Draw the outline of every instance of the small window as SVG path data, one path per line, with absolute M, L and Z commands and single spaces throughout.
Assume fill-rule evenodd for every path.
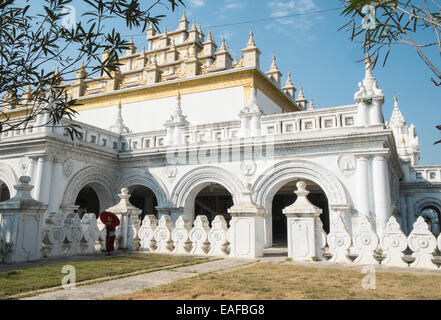
M 275 132 L 275 127 L 273 126 L 269 126 L 271 127 L 267 127 L 267 133 L 270 134 L 274 134 Z
M 333 126 L 333 120 L 329 119 L 327 120 L 325 120 L 324 123 L 324 127 L 327 128 L 332 128 Z
M 345 118 L 345 124 L 346 126 L 350 126 L 354 125 L 354 118 L 352 117 L 349 117 Z
M 151 144 L 150 139 L 146 139 L 144 142 L 144 148 L 146 149 L 151 147 Z
M 311 121 L 307 121 L 309 122 L 305 122 L 305 130 L 309 130 L 313 129 L 313 122 Z
M 158 146 L 163 146 L 164 142 L 164 140 L 165 139 L 161 138 L 159 139 L 158 140 Z
M 121 151 L 125 151 L 126 149 L 126 143 L 122 143 L 121 146 Z
M 132 149 L 135 150 L 138 148 L 138 141 L 133 141 L 132 144 Z
M 96 143 L 96 136 L 92 135 L 90 141 L 90 143 Z
M 107 139 L 103 139 L 102 142 L 102 146 L 105 147 L 107 146 Z
M 293 124 L 287 124 L 285 128 L 286 132 L 293 132 Z
M 118 147 L 118 143 L 117 142 L 113 142 L 113 149 L 115 149 L 115 151 Z
M 221 140 L 222 137 L 221 132 L 216 132 L 215 134 L 215 138 L 217 141 Z
M 416 178 L 419 179 L 423 179 L 423 175 L 422 172 L 417 172 L 416 174 Z
M 437 178 L 436 172 L 429 172 L 429 179 L 433 180 Z

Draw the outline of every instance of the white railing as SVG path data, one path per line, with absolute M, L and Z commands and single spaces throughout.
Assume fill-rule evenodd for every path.
M 281 134 L 299 132 L 307 132 L 321 130 L 326 130 L 349 127 L 353 127 L 356 124 L 357 108 L 355 105 L 336 107 L 281 114 L 271 115 L 262 117 L 262 134 L 264 135 Z
M 357 113 L 356 105 L 338 107 L 265 116 L 261 117 L 261 136 L 281 135 L 289 133 L 303 133 L 345 128 L 355 126 Z M 76 121 L 71 121 L 72 124 L 79 125 L 80 137 L 74 139 L 74 143 L 114 152 L 133 152 L 166 148 L 167 130 L 160 130 L 140 133 L 120 135 L 101 128 Z M 241 120 L 223 122 L 188 126 L 181 129 L 179 146 L 223 142 L 240 138 L 241 132 Z M 44 134 L 60 140 L 72 143 L 71 138 L 63 126 L 68 124 L 70 120 L 63 120 L 60 126 L 54 127 L 37 128 L 35 124 L 29 124 L 27 128 L 6 132 L 2 135 L 1 140 L 16 139 L 20 137 L 26 138 L 35 135 Z M 436 178 L 441 179 L 439 169 Z

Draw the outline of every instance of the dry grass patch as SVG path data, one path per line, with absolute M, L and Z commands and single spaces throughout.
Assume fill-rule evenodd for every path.
M 117 297 L 115 299 L 140 300 L 173 300 L 177 299 L 192 300 L 291 300 L 304 299 L 308 300 L 377 299 L 441 299 L 441 276 L 388 272 L 376 272 L 376 290 L 366 290 L 362 288 L 362 279 L 367 276 L 360 271 L 322 268 L 312 268 L 283 264 L 258 263 L 249 267 L 225 273 L 217 273 L 203 274 L 193 278 L 176 281 L 170 284 L 148 289 L 133 294 Z
M 150 254 L 135 254 L 107 257 L 85 261 L 69 261 L 41 266 L 32 267 L 5 271 L 0 273 L 0 298 L 4 298 L 9 296 L 31 291 L 60 286 L 62 279 L 66 274 L 61 273 L 62 267 L 66 265 L 71 265 L 75 267 L 77 284 L 84 281 L 126 274 L 146 270 L 154 270 L 158 268 L 175 265 L 183 265 L 206 262 L 210 259 L 192 257 Z

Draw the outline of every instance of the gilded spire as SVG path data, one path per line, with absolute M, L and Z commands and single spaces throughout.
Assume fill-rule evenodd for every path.
M 293 87 L 293 83 L 291 78 L 291 74 L 289 71 L 288 73 L 286 82 L 285 87 Z
M 249 40 L 247 44 L 247 47 L 256 47 L 256 45 L 254 39 L 254 35 L 253 30 L 251 25 L 250 30 L 250 35 Z
M 223 34 L 222 38 L 222 42 L 221 47 L 219 50 L 220 51 L 226 51 L 226 47 L 225 38 Z
M 314 110 L 315 108 L 313 101 L 313 100 L 312 96 L 310 99 L 310 102 L 308 110 Z

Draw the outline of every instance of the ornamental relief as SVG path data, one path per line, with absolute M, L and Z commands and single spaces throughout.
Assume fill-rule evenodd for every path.
M 343 155 L 339 157 L 338 162 L 338 166 L 341 172 L 348 178 L 352 176 L 355 173 L 357 165 L 357 162 L 354 156 L 350 155 Z
M 241 164 L 241 171 L 245 177 L 251 177 L 255 175 L 257 168 L 257 167 L 256 163 L 252 160 L 243 160 Z
M 70 177 L 73 172 L 74 166 L 72 161 L 68 159 L 64 161 L 63 166 L 63 173 L 64 173 L 66 177 Z
M 27 172 L 29 167 L 29 163 L 27 159 L 23 158 L 24 159 L 20 159 L 19 163 L 19 167 L 21 175 L 25 176 Z

